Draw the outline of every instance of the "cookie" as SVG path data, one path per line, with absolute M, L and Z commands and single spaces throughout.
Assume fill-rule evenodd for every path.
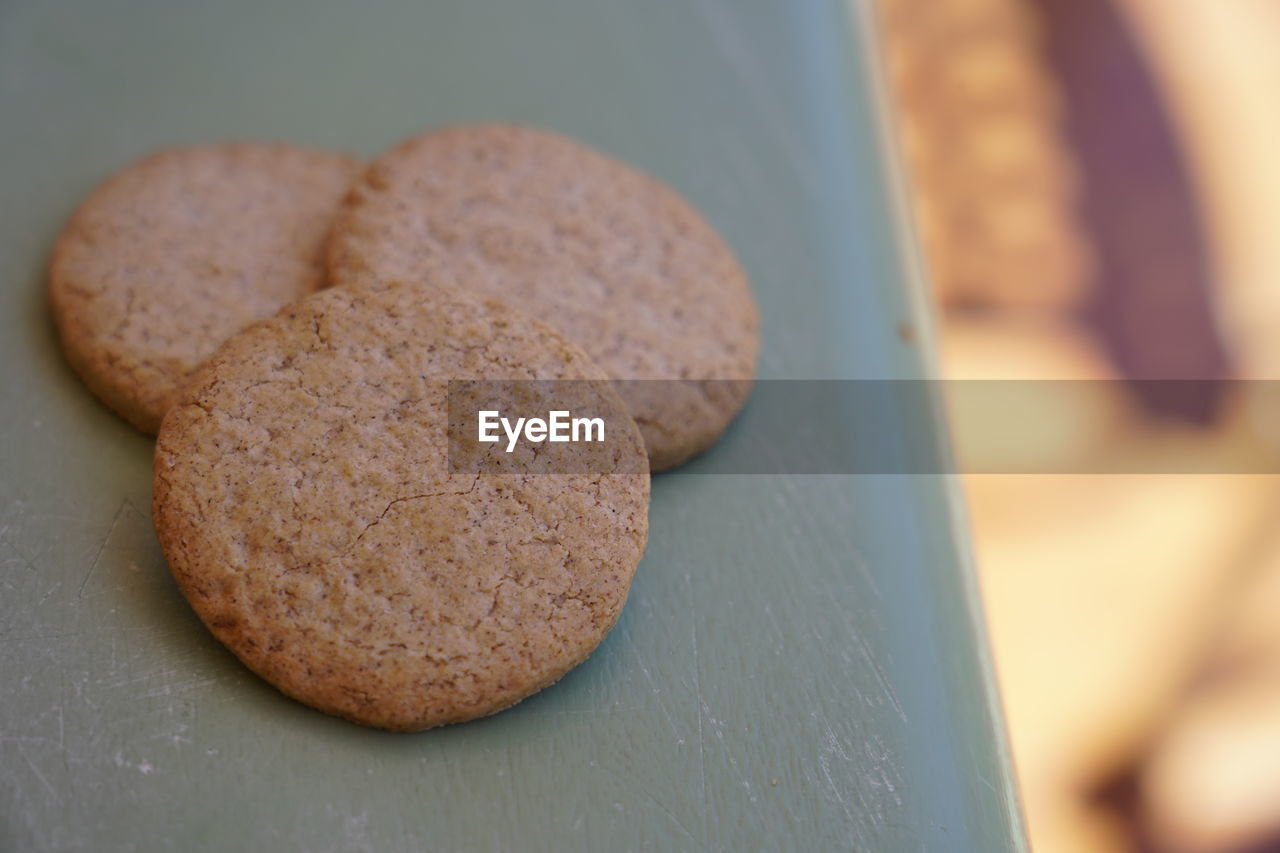
M 416 730 L 491 714 L 552 683 L 586 658 L 616 622 L 646 542 L 649 484 L 643 441 L 605 375 L 580 349 L 544 325 L 505 306 L 458 291 L 391 284 L 323 290 L 234 336 L 199 370 L 161 427 L 156 451 L 153 514 L 159 539 L 180 588 L 209 629 L 248 666 L 292 698 L 355 722 L 395 730 Z M 632 459 L 631 473 L 497 474 L 458 471 L 448 463 L 446 445 L 448 379 L 589 379 L 614 437 Z
M 625 165 L 557 134 L 522 127 L 489 125 L 453 127 L 412 138 L 375 160 L 351 189 L 335 222 L 328 255 L 330 280 L 338 287 L 369 273 L 384 279 L 412 279 L 426 275 L 451 278 L 457 285 L 503 301 L 547 323 L 578 344 L 617 380 L 669 380 L 661 383 L 620 383 L 619 391 L 644 435 L 653 471 L 668 469 L 707 449 L 731 422 L 749 394 L 759 347 L 759 313 L 746 276 L 729 248 L 706 221 L 671 189 Z
M 153 154 L 112 177 L 83 202 L 63 230 L 53 252 L 49 282 L 53 314 L 68 361 L 95 395 L 140 430 L 154 434 L 188 374 L 229 336 L 323 284 L 323 244 L 333 212 L 360 165 L 350 157 L 287 145 L 243 143 L 172 149 Z

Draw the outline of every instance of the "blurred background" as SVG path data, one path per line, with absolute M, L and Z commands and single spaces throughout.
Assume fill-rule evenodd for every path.
M 1032 844 L 1037 851 L 1280 851 L 1280 477 L 1242 474 L 1240 462 L 1267 440 L 1267 408 L 1245 384 L 1197 383 L 1198 393 L 1160 394 L 1155 379 L 1272 379 L 1280 376 L 1280 3 L 1275 0 L 877 0 L 901 145 L 940 322 L 943 375 L 953 379 L 1108 379 L 1087 404 L 1058 414 L 1035 448 L 1047 468 L 1085 473 L 964 476 L 987 616 Z M 1158 450 L 1202 473 L 1090 474 L 1119 449 Z M 974 413 L 952 402 L 960 457 L 979 452 L 995 412 Z

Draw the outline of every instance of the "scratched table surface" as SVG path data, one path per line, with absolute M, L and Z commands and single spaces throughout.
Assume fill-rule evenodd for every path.
M 295 704 L 249 673 L 201 626 L 170 580 L 149 519 L 151 443 L 90 398 L 61 359 L 43 295 L 46 260 L 57 232 L 81 196 L 114 170 L 157 146 L 234 138 L 284 139 L 372 155 L 406 135 L 443 122 L 509 118 L 566 132 L 658 175 L 688 195 L 737 249 L 756 286 L 765 319 L 761 375 L 770 378 L 913 378 L 927 375 L 929 333 L 886 145 L 865 7 L 833 2 L 607 2 L 603 0 L 323 3 L 9 2 L 0 5 L 0 602 L 0 850 L 18 850 L 942 850 L 1000 851 L 1023 844 L 953 485 L 946 477 L 697 474 L 698 468 L 654 478 L 650 543 L 621 622 L 590 660 L 554 687 L 491 719 L 408 736 L 363 729 Z

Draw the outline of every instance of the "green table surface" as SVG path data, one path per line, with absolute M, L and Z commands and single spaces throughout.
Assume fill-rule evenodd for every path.
M 698 467 L 654 478 L 650 543 L 621 622 L 591 659 L 556 686 L 491 719 L 408 736 L 363 729 L 290 702 L 243 668 L 199 623 L 170 580 L 149 521 L 151 443 L 90 398 L 61 359 L 44 298 L 45 263 L 58 230 L 80 198 L 111 172 L 159 145 L 237 138 L 285 139 L 372 155 L 406 135 L 442 123 L 490 118 L 538 123 L 577 137 L 666 179 L 701 208 L 739 253 L 756 286 L 765 321 L 761 375 L 770 378 L 916 378 L 929 375 L 928 324 L 884 126 L 865 6 L 791 0 L 416 2 L 14 2 L 0 4 L 0 377 L 0 850 L 974 850 L 1020 849 L 1022 834 L 954 484 L 947 476 L 698 475 Z

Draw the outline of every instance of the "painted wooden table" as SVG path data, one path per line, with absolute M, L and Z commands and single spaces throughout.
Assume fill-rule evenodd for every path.
M 697 474 L 698 467 L 654 479 L 651 542 L 620 625 L 587 663 L 553 688 L 490 720 L 409 736 L 365 730 L 294 704 L 251 675 L 200 626 L 168 576 L 149 521 L 151 443 L 91 399 L 61 360 L 44 299 L 44 267 L 54 236 L 79 199 L 110 172 L 159 145 L 231 138 L 279 138 L 371 154 L 426 126 L 471 119 L 515 119 L 557 128 L 663 177 L 703 210 L 740 254 L 759 292 L 765 323 L 761 375 L 772 378 L 916 378 L 927 374 L 928 324 L 883 140 L 864 8 L 839 3 L 726 0 L 719 2 L 396 2 L 41 2 L 0 6 L 0 794 L 0 850 L 812 849 L 1000 851 L 1022 843 L 954 486 L 947 477 Z

